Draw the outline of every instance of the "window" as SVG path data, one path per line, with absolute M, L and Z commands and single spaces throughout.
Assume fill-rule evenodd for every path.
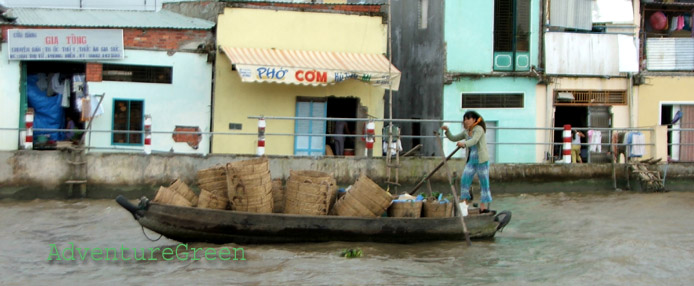
M 427 29 L 428 13 L 428 7 L 429 1 L 427 0 L 419 0 L 418 6 L 419 10 L 419 12 L 418 25 L 419 29 Z
M 554 90 L 554 99 L 555 105 L 584 105 L 582 106 L 591 105 L 627 105 L 627 94 L 626 90 Z
M 102 69 L 102 80 L 107 81 L 143 82 L 144 83 L 163 83 L 168 84 L 172 83 L 172 67 L 143 66 L 129 65 L 103 64 Z
M 497 94 L 464 93 L 462 96 L 462 108 L 520 108 L 524 107 L 524 95 L 521 93 Z
M 529 60 L 530 32 L 530 0 L 495 0 L 494 11 L 494 61 L 493 63 L 495 71 L 528 71 L 530 66 Z
M 113 130 L 143 131 L 144 113 L 143 104 L 145 103 L 141 100 L 114 100 L 113 125 Z M 113 132 L 112 139 L 112 144 L 143 145 L 143 133 L 125 133 Z
M 298 156 L 321 156 L 325 154 L 325 145 L 326 139 L 324 135 L 326 132 L 326 121 L 322 120 L 295 120 L 295 134 L 305 134 L 303 135 L 295 135 L 295 139 L 294 154 Z M 326 117 L 327 113 L 327 103 L 326 98 L 297 97 L 296 106 L 296 117 Z M 314 134 L 316 136 L 310 136 Z

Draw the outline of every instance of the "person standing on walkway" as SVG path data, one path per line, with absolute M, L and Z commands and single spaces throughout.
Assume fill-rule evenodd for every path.
M 468 111 L 463 116 L 463 124 L 464 130 L 459 134 L 453 136 L 447 126 L 442 126 L 441 129 L 445 131 L 445 134 L 448 139 L 455 142 L 458 147 L 467 148 L 467 161 L 461 179 L 461 200 L 467 203 L 472 197 L 470 193 L 470 188 L 474 175 L 477 174 L 481 188 L 480 211 L 484 212 L 488 207 L 492 200 L 489 181 L 489 155 L 486 140 L 486 124 L 481 116 L 476 111 Z
M 582 162 L 581 151 L 581 138 L 586 136 L 580 131 L 573 130 L 572 133 L 573 133 L 571 149 L 571 153 L 572 163 L 584 163 Z
M 335 133 L 334 131 L 335 136 L 333 137 L 335 145 L 335 154 L 339 156 L 343 156 L 344 155 L 345 141 L 346 137 L 345 136 L 341 136 L 339 135 L 346 134 L 351 134 L 351 132 L 346 121 L 344 121 L 340 120 L 335 123 Z

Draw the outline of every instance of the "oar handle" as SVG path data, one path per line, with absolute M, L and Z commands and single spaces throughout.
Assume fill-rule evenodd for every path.
M 429 173 L 429 174 L 416 185 L 413 189 L 408 192 L 408 194 L 412 195 L 435 173 L 444 165 L 445 161 L 444 161 L 440 163 Z M 457 146 L 456 147 L 446 158 L 446 160 L 449 160 L 457 151 L 461 149 L 461 147 Z

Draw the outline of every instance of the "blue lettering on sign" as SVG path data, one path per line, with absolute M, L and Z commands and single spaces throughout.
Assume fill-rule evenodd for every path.
M 273 79 L 282 80 L 286 75 L 288 71 L 287 69 L 279 69 L 263 67 L 259 67 L 258 69 L 257 67 L 257 74 L 259 79 Z
M 344 80 L 344 74 L 340 73 L 335 73 L 334 76 L 334 80 L 336 83 L 340 82 Z

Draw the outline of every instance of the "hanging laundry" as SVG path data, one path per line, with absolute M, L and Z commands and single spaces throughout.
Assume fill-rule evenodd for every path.
M 90 101 L 91 104 L 90 108 L 93 113 L 92 117 L 97 117 L 104 113 L 103 107 L 102 103 L 100 106 L 100 98 L 99 98 L 95 96 L 88 96 L 91 98 Z
M 37 76 L 36 87 L 37 85 L 38 89 L 44 92 L 46 92 L 48 85 L 47 75 L 44 73 L 38 73 Z
M 81 99 L 81 116 L 80 121 L 85 122 L 89 121 L 89 119 L 91 115 L 91 101 L 89 96 L 86 96 Z
M 50 74 L 50 82 L 49 80 L 47 95 L 52 96 L 58 94 L 62 94 L 64 91 L 64 87 L 60 80 L 60 74 L 58 73 L 52 73 L 54 74 Z
M 636 157 L 642 157 L 645 152 L 645 136 L 640 132 L 630 132 L 626 137 L 627 142 L 628 152 L 629 158 Z
M 70 97 L 71 93 L 70 88 L 70 80 L 66 79 L 63 82 L 62 98 L 61 102 L 61 106 L 65 108 L 69 108 L 70 106 Z
M 588 131 L 588 135 L 589 151 L 592 152 L 601 152 L 601 141 L 602 143 L 601 131 L 594 130 L 590 130 Z
M 677 28 L 677 18 L 676 16 L 672 16 L 669 22 L 669 26 L 668 31 L 671 32 L 675 31 Z

